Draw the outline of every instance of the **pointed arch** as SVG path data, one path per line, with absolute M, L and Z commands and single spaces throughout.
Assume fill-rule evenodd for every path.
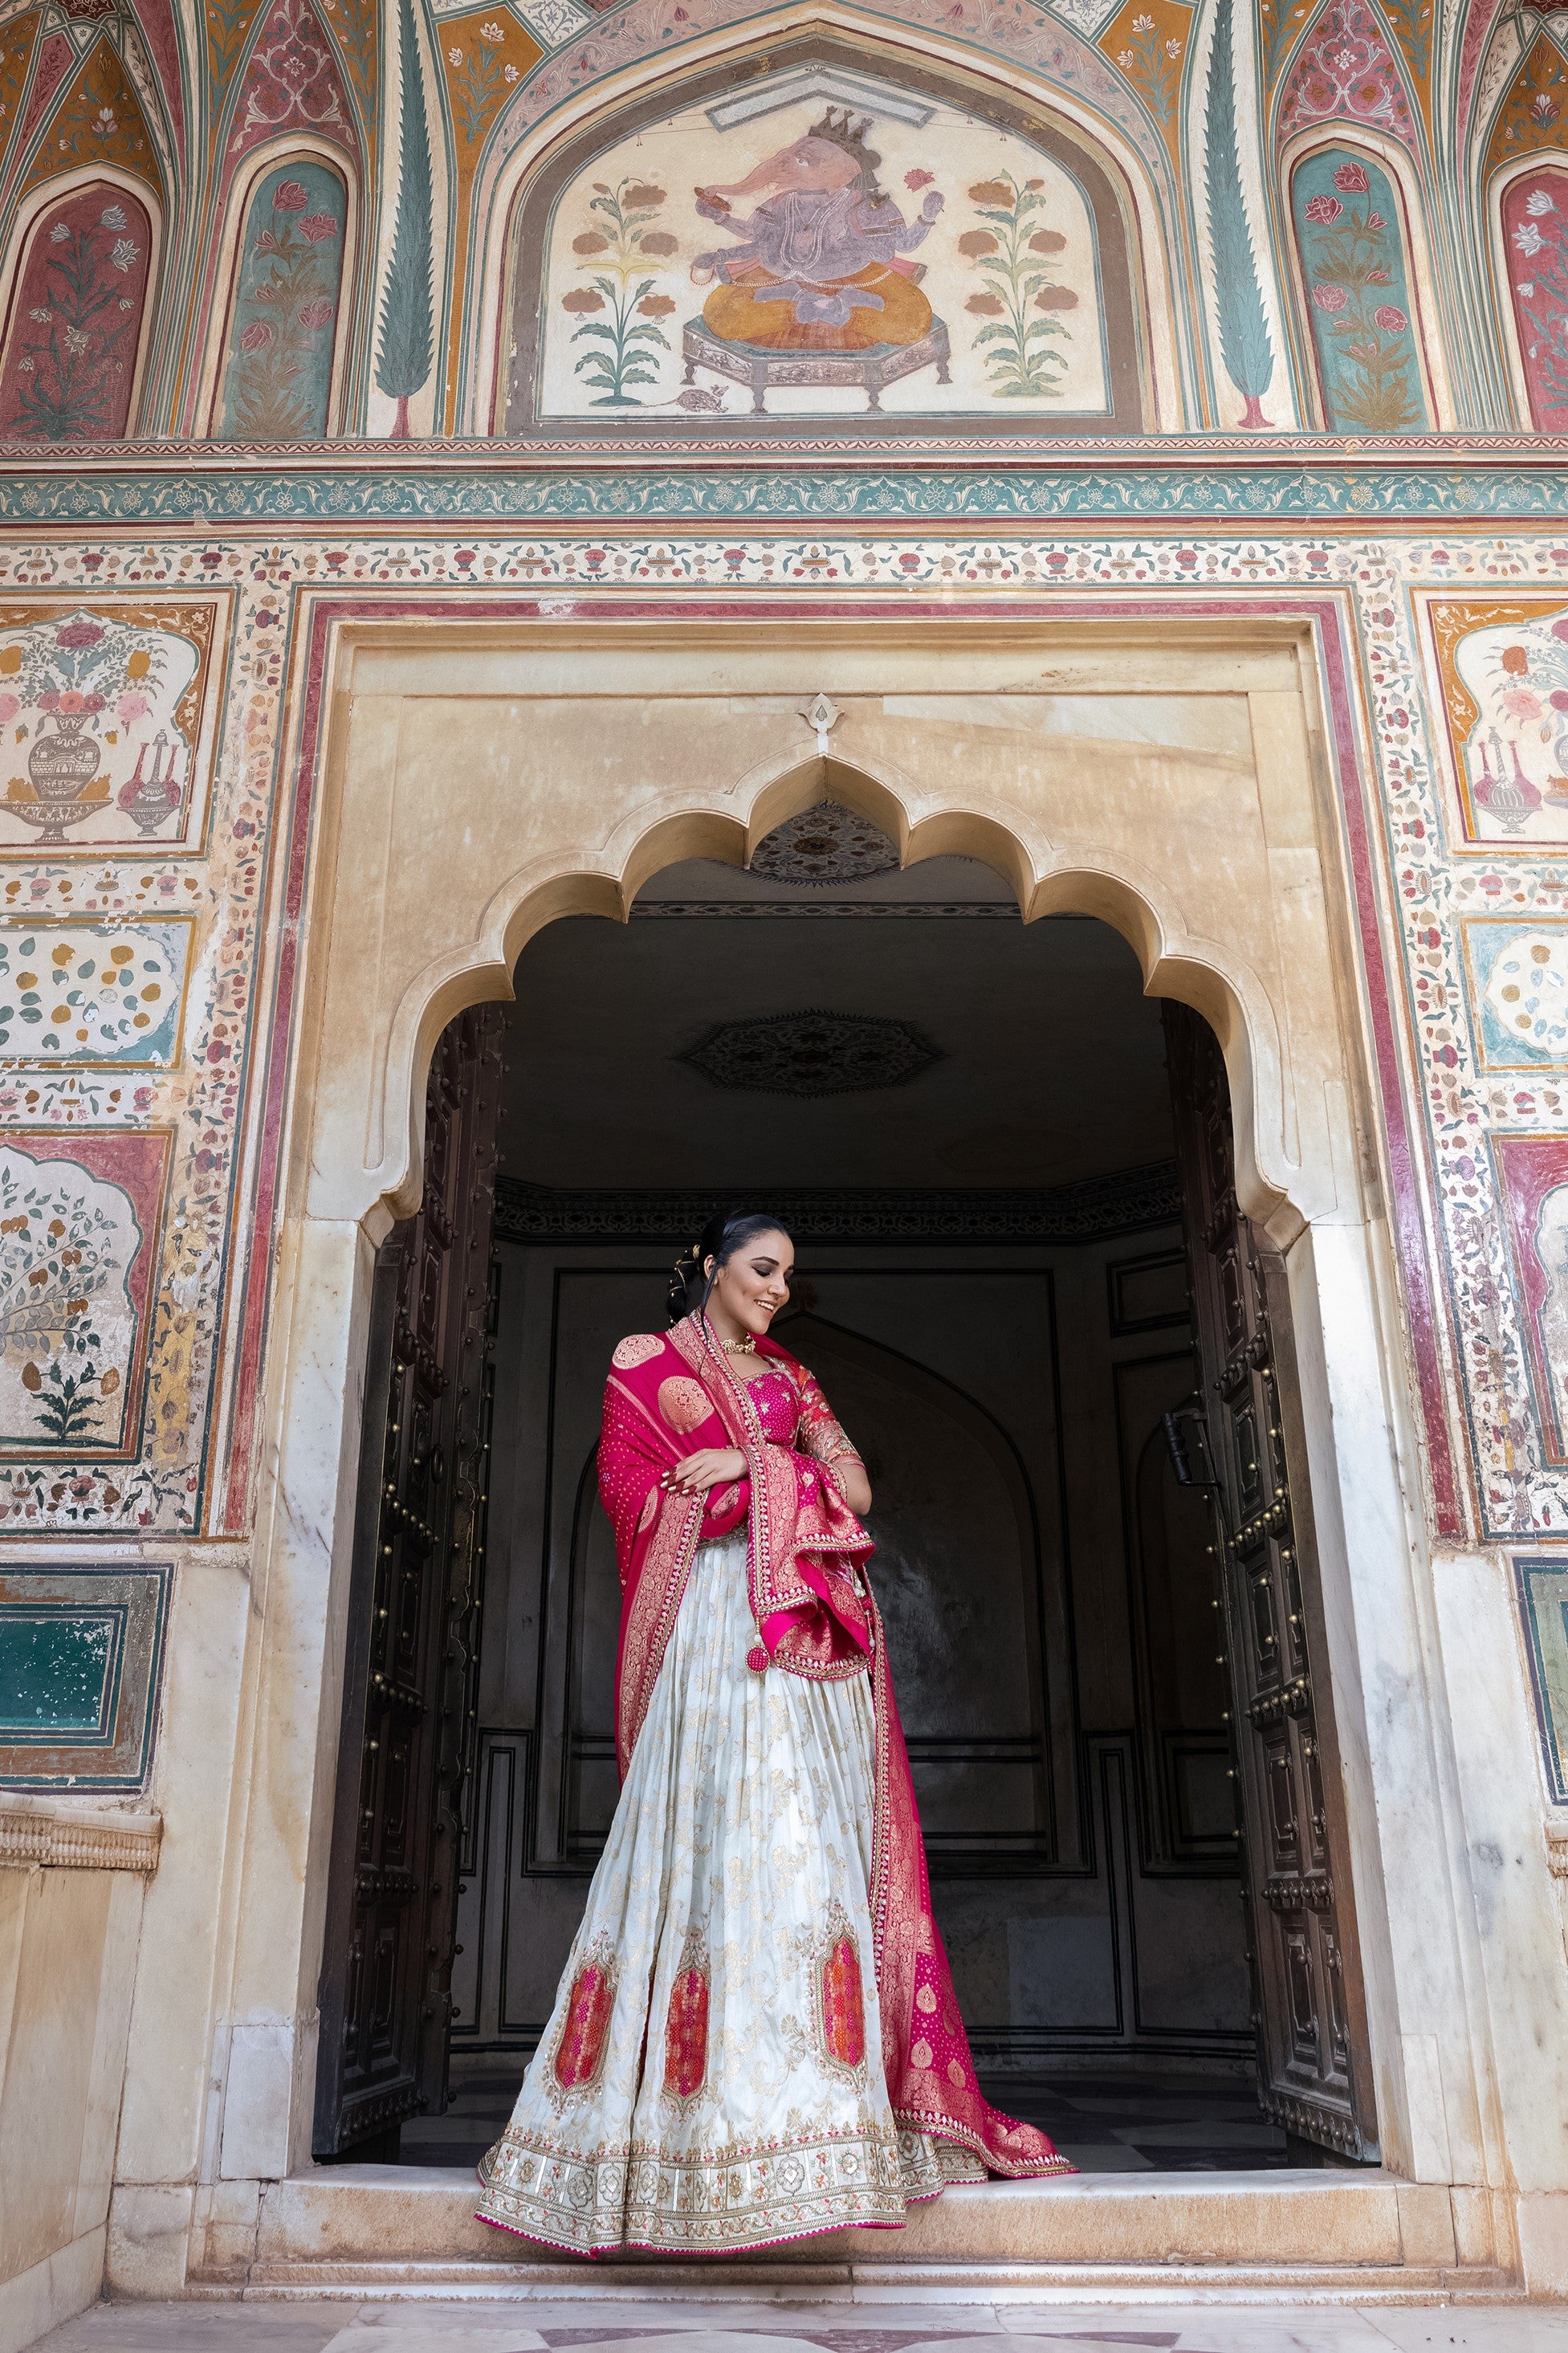
M 1309 29 L 1283 86 L 1277 116 L 1277 137 L 1282 141 L 1314 125 L 1332 122 L 1380 132 L 1414 150 L 1417 144 L 1415 118 L 1405 69 L 1368 0 L 1326 0 L 1326 6 Z
M 107 166 L 47 179 L 19 207 L 0 284 L 0 314 L 5 322 L 0 346 L 0 439 L 97 441 L 124 438 L 136 420 L 151 329 L 162 239 L 162 210 L 143 179 Z
M 1558 145 L 1513 161 L 1494 173 L 1487 192 L 1488 229 L 1494 273 L 1503 299 L 1499 305 L 1520 424 L 1543 433 L 1568 434 L 1568 147 Z
M 1412 433 L 1452 426 L 1452 408 L 1443 355 L 1421 291 L 1432 281 L 1417 187 L 1408 155 L 1395 139 L 1329 126 L 1289 142 L 1281 159 L 1283 207 L 1290 233 L 1290 265 L 1298 313 L 1298 334 L 1321 429 L 1336 433 Z
M 197 415 L 200 430 L 214 439 L 320 440 L 340 427 L 342 385 L 348 359 L 359 201 L 357 177 L 341 146 L 286 134 L 254 149 L 231 181 L 215 279 L 223 295 L 212 307 Z
M 1175 296 L 1178 204 L 1163 144 L 1118 76 L 1092 48 L 1084 52 L 1093 70 L 1060 81 L 1019 65 L 999 77 L 971 51 L 948 50 L 940 26 L 865 27 L 826 5 L 819 10 L 781 9 L 779 23 L 721 31 L 619 74 L 596 103 L 573 99 L 571 128 L 548 134 L 508 130 L 504 118 L 475 188 L 474 275 L 482 291 L 471 310 L 465 361 L 470 388 L 460 406 L 459 429 L 495 431 L 505 414 L 510 318 L 521 314 L 515 301 L 517 246 L 546 181 L 566 178 L 565 159 L 579 152 L 586 158 L 637 119 L 650 122 L 738 91 L 763 71 L 781 74 L 789 64 L 823 63 L 959 108 L 975 125 L 1007 124 L 1014 138 L 1057 142 L 1082 179 L 1094 178 L 1096 213 L 1133 322 L 1125 357 L 1136 390 L 1121 413 L 1139 417 L 1131 430 L 1180 429 L 1187 406 L 1183 379 L 1192 362 L 1193 316 Z M 1135 132 L 1121 126 L 1114 107 L 1136 113 Z M 888 193 L 903 204 L 903 178 L 894 175 Z M 964 318 L 960 328 L 966 345 L 975 322 Z
M 288 129 L 336 142 L 356 156 L 360 148 L 355 119 L 336 49 L 311 0 L 271 0 L 258 18 L 226 132 L 224 149 L 228 166 Z
M 162 204 L 167 198 L 155 141 L 122 58 L 106 37 L 90 47 L 74 75 L 60 76 L 47 108 L 29 107 L 29 120 L 38 123 L 48 111 L 47 135 L 38 141 L 20 186 L 24 196 L 54 178 L 110 164 L 147 183 Z M 36 75 L 34 88 L 35 99 L 41 83 Z

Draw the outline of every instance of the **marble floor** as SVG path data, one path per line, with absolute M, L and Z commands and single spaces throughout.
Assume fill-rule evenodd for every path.
M 1422 2306 L 1395 2309 L 1165 2306 L 879 2306 L 876 2326 L 846 2326 L 843 2309 L 781 2304 L 724 2306 L 721 2327 L 713 2305 L 686 2306 L 671 2302 L 606 2306 L 596 2321 L 590 2305 L 496 2305 L 204 2302 L 100 2305 L 40 2340 L 33 2353 L 1070 2353 L 1160 2348 L 1160 2353 L 1568 2353 L 1568 2308 Z
M 984 2082 L 986 2095 L 1021 2118 L 1044 2127 L 1081 2171 L 1252 2170 L 1286 2166 L 1286 2137 L 1260 2115 L 1251 2080 L 1220 2075 L 1065 2072 L 1022 2080 Z M 403 2128 L 400 2162 L 471 2169 L 505 2127 L 521 2078 L 521 2068 L 510 2065 L 487 2072 L 467 2071 L 455 2081 L 453 2105 L 440 2116 L 416 2119 Z

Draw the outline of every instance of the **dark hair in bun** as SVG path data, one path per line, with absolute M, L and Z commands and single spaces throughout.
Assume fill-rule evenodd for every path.
M 672 1325 L 689 1314 L 705 1309 L 713 1281 L 704 1271 L 708 1258 L 713 1258 L 715 1273 L 740 1249 L 763 1232 L 777 1231 L 789 1237 L 781 1219 L 766 1211 L 721 1211 L 709 1219 L 697 1242 L 682 1254 L 673 1269 L 667 1302 L 668 1320 Z

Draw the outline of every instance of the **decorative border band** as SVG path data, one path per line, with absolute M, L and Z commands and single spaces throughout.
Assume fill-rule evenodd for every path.
M 954 1188 L 772 1188 L 768 1199 L 797 1240 L 986 1244 L 1018 1241 L 1084 1242 L 1179 1221 L 1182 1202 L 1175 1165 L 1163 1162 L 1049 1189 Z M 700 1231 L 722 1195 L 697 1189 L 557 1189 L 503 1176 L 496 1180 L 496 1238 L 520 1243 L 617 1240 L 665 1241 Z
M 152 1875 L 158 1866 L 163 1831 L 162 1816 L 155 1812 L 117 1815 L 95 1809 L 70 1812 L 48 1808 L 32 1809 L 13 1800 L 0 1804 L 0 1868 L 46 1867 L 128 1871 Z

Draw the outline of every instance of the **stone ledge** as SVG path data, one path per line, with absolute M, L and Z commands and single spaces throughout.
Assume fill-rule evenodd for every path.
M 32 1867 L 126 1870 L 150 1875 L 157 1870 L 163 1831 L 162 1815 L 154 1810 L 130 1812 L 76 1801 L 66 1796 L 36 1796 L 0 1793 L 0 1869 Z
M 1327 2251 L 1337 2274 L 1405 2265 L 1407 2259 L 1394 2179 L 1380 2172 L 1313 2171 L 1099 2176 L 952 2189 L 941 2200 L 915 2208 L 902 2232 L 847 2232 L 723 2260 L 726 2274 L 767 2273 L 804 2284 L 814 2275 L 908 2276 L 915 2264 L 990 2273 L 1014 2266 L 1265 2265 L 1272 2274 L 1322 2267 Z M 255 2274 L 282 2281 L 342 2265 L 361 2268 L 471 2265 L 476 2275 L 503 2264 L 513 2278 L 586 2273 L 601 2282 L 633 2266 L 634 2258 L 567 2258 L 489 2229 L 473 2218 L 478 2185 L 455 2170 L 366 2165 L 325 2168 L 266 2187 L 256 2245 Z M 681 2259 L 658 2258 L 659 2275 L 669 2276 Z M 700 2256 L 683 2268 L 703 2269 Z

